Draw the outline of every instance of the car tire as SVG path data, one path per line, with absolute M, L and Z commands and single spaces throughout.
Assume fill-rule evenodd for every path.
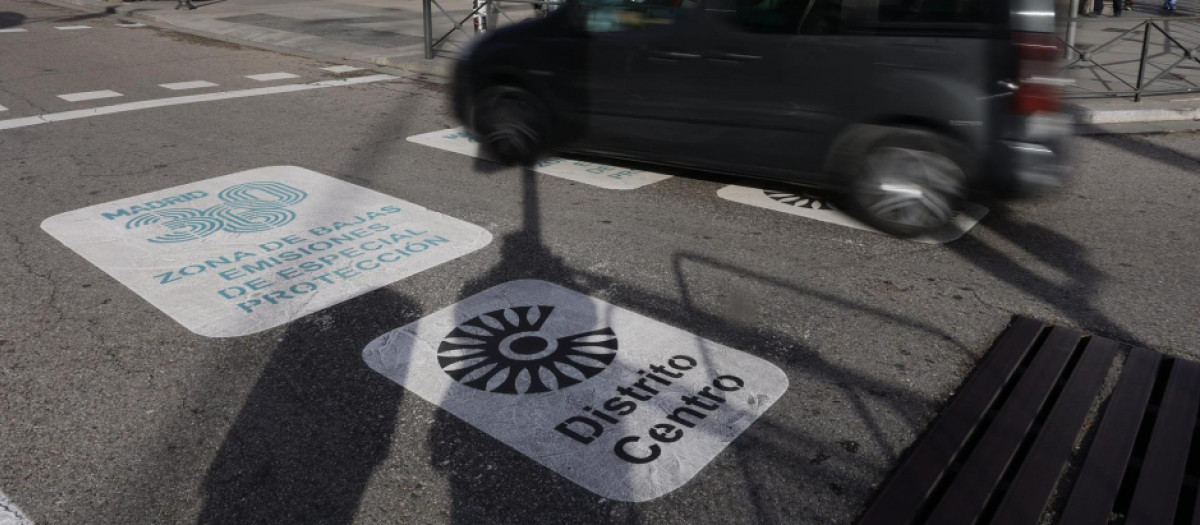
M 538 98 L 527 90 L 514 86 L 500 85 L 486 88 L 479 93 L 472 105 L 472 131 L 486 154 L 503 165 L 531 165 L 545 152 L 549 131 L 548 115 Z
M 952 140 L 932 132 L 885 127 L 880 133 L 875 134 L 848 168 L 850 178 L 842 195 L 842 207 L 854 218 L 880 231 L 901 238 L 909 238 L 935 233 L 949 226 L 966 205 L 969 164 L 965 149 Z

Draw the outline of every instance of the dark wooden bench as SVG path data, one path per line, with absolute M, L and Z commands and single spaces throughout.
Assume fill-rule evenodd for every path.
M 1017 316 L 982 359 L 954 397 L 903 458 L 859 520 L 861 525 L 925 523 L 963 525 L 975 523 L 1036 524 L 1049 517 L 1062 524 L 1103 524 L 1119 516 L 1128 524 L 1200 523 L 1196 494 L 1200 450 L 1192 457 L 1193 443 L 1200 444 L 1200 435 L 1193 435 L 1200 409 L 1200 362 L 1168 357 L 1148 349 L 1123 347 L 1115 341 Z M 1116 363 L 1121 366 L 1116 386 L 1101 403 L 1094 432 L 1083 427 Z M 1053 514 L 1043 516 L 1057 489 Z M 1076 443 L 1088 432 L 1083 449 L 1075 450 Z M 1079 467 L 1066 475 L 1069 461 Z

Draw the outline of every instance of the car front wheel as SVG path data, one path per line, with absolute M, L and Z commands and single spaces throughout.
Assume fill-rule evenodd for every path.
M 491 86 L 480 92 L 473 103 L 472 128 L 485 153 L 500 163 L 507 165 L 530 165 L 545 151 L 548 134 L 547 114 L 539 100 L 527 90 L 513 86 Z

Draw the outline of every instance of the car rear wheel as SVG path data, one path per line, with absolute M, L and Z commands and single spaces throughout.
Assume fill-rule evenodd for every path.
M 900 129 L 885 133 L 866 148 L 865 154 L 858 160 L 845 196 L 844 206 L 851 215 L 870 226 L 897 237 L 909 238 L 933 233 L 947 227 L 964 207 L 966 200 L 967 175 L 964 166 L 962 150 L 950 140 L 932 133 Z
M 543 106 L 533 94 L 522 88 L 511 86 L 492 86 L 483 90 L 476 98 L 473 105 L 472 128 L 484 151 L 495 160 L 506 165 L 530 165 L 545 151 L 548 134 L 548 118 Z

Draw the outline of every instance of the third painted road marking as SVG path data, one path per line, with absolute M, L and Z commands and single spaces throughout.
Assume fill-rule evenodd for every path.
M 120 97 L 123 96 L 122 94 L 111 90 L 103 90 L 101 91 L 83 92 L 58 95 L 59 98 L 69 102 L 76 102 L 100 99 Z
M 182 90 L 203 88 L 212 87 L 216 87 L 219 85 L 214 83 L 205 81 L 189 81 L 183 82 L 161 84 L 158 86 L 171 90 Z
M 257 81 L 270 81 L 297 78 L 299 77 L 299 75 L 283 72 L 274 72 L 276 73 L 271 73 L 251 75 L 247 75 L 246 78 Z
M 727 200 L 842 226 L 879 233 L 875 230 L 850 217 L 822 198 L 804 193 L 800 190 L 789 192 L 770 190 L 754 187 L 730 185 L 718 190 L 718 196 Z M 988 213 L 987 208 L 971 203 L 964 212 L 960 213 L 949 227 L 933 235 L 911 239 L 917 242 L 929 244 L 940 244 L 949 242 L 959 238 L 977 224 L 982 217 Z

